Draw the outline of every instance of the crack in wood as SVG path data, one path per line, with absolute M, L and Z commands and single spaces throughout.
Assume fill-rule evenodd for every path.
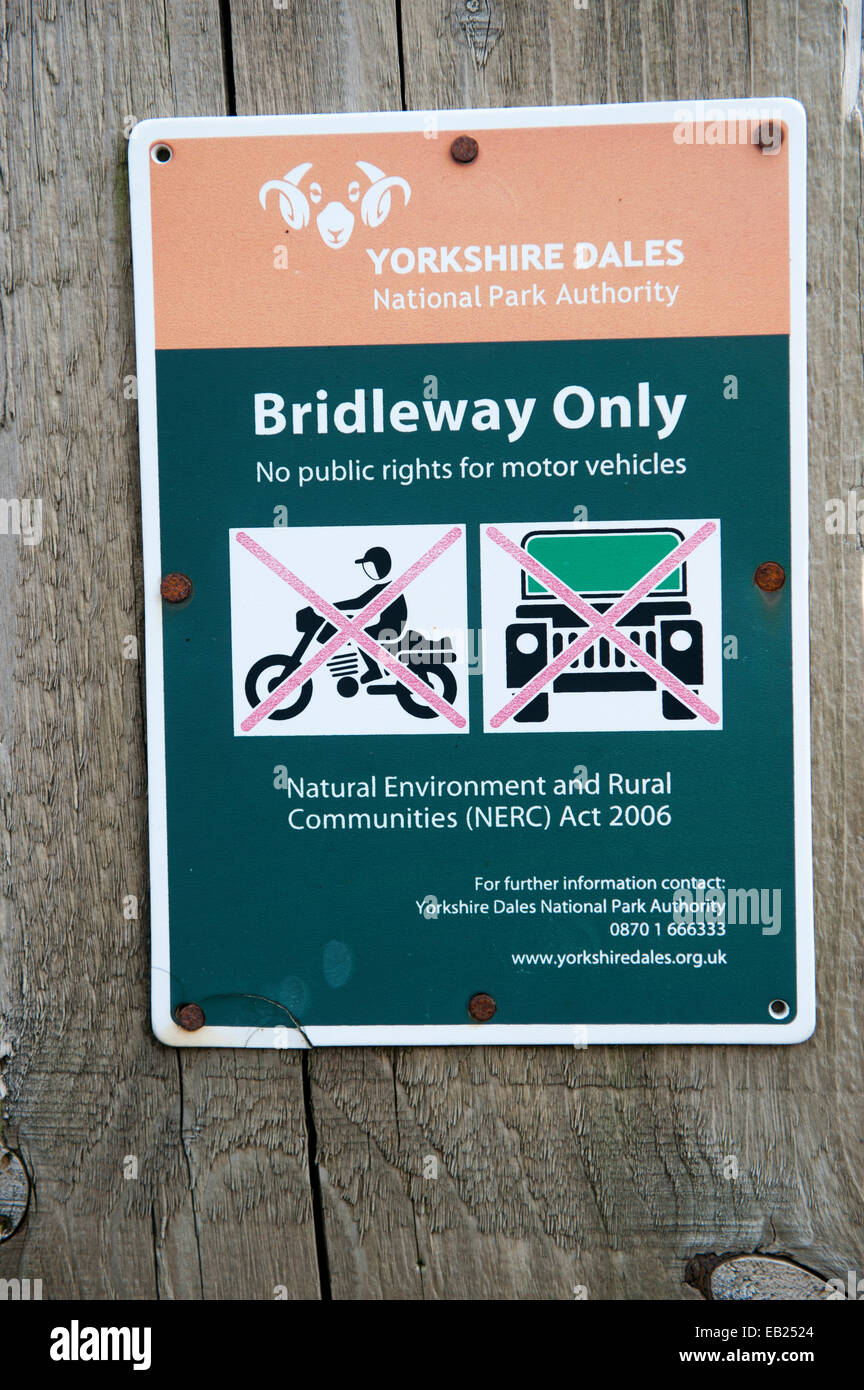
M 307 1163 L 312 1205 L 315 1246 L 321 1301 L 332 1301 L 332 1286 L 328 1252 L 326 1218 L 323 1201 L 321 1175 L 318 1163 L 318 1138 L 311 1093 L 311 1081 L 309 1069 L 309 1053 L 304 1051 L 301 1056 L 302 1091 L 307 1140 Z

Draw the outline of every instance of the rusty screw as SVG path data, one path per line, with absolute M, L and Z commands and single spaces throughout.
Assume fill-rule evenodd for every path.
M 489 994 L 479 993 L 472 996 L 468 1004 L 468 1012 L 471 1018 L 478 1022 L 487 1022 L 494 1016 L 497 1010 L 496 1002 Z
M 760 149 L 763 154 L 772 155 L 780 152 L 783 141 L 783 128 L 779 121 L 771 120 L 766 120 L 757 125 L 753 132 L 753 143 Z
M 180 573 L 171 573 L 163 577 L 160 586 L 160 592 L 163 599 L 168 603 L 177 604 L 183 602 L 191 596 L 193 588 L 192 581 L 187 575 Z
M 196 1031 L 205 1025 L 205 1016 L 201 1007 L 194 1003 L 186 1003 L 178 1006 L 175 1012 L 175 1019 L 179 1027 L 187 1031 Z
M 454 139 L 450 148 L 452 158 L 457 162 L 463 164 L 471 163 L 476 159 L 479 152 L 479 146 L 476 139 L 467 135 L 461 135 Z
M 765 592 L 775 592 L 781 589 L 786 581 L 786 574 L 784 568 L 778 562 L 762 562 L 757 568 L 754 574 L 754 584 Z

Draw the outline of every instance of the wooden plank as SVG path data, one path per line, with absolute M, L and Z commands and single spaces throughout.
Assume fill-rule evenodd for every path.
M 186 1060 L 157 1044 L 150 1033 L 142 661 L 123 659 L 126 638 L 141 638 L 140 530 L 134 364 L 125 137 L 133 121 L 149 116 L 226 111 L 220 25 L 216 0 L 190 6 L 171 0 L 168 5 L 13 7 L 4 20 L 3 121 L 8 220 L 4 222 L 3 337 L 0 446 L 4 495 L 43 499 L 44 540 L 29 548 L 13 537 L 0 537 L 5 580 L 0 598 L 0 632 L 5 636 L 3 742 L 10 787 L 3 826 L 9 905 L 4 918 L 2 964 L 4 1140 L 22 1153 L 34 1181 L 29 1214 L 17 1233 L 0 1246 L 0 1276 L 43 1279 L 43 1297 L 136 1298 L 217 1295 L 272 1297 L 276 1283 L 302 1298 L 319 1295 L 308 1180 L 301 1068 L 298 1057 L 278 1057 L 263 1079 L 245 1057 Z M 138 899 L 137 918 L 123 917 L 127 897 Z
M 364 1297 L 414 1298 L 422 1294 L 411 1208 L 398 1167 L 392 1160 L 398 1133 L 398 1116 L 390 1056 L 371 1050 L 327 1054 L 322 1052 L 303 1060 L 309 1071 L 315 1125 L 340 1135 L 336 1148 L 329 1143 L 318 1169 L 326 1228 L 326 1251 L 322 1257 L 330 1266 L 334 1297 L 349 1296 L 359 1286 Z M 312 6 L 293 0 L 280 7 L 258 0 L 254 4 L 231 5 L 231 31 L 238 114 L 344 110 L 385 110 L 401 108 L 399 49 L 396 6 L 389 0 L 332 0 Z M 334 1197 L 345 1185 L 363 1207 L 368 1203 L 382 1213 L 387 1235 L 370 1250 L 366 1240 L 366 1219 Z M 383 1146 L 382 1161 L 372 1164 L 368 1157 L 379 1138 Z M 343 1112 L 343 1105 L 360 1116 L 359 1123 Z M 332 1077 L 332 1085 L 322 1086 L 320 1076 Z M 342 1272 L 349 1267 L 355 1271 L 350 1279 Z M 329 1171 L 333 1161 L 340 1171 Z
M 819 1030 L 814 1041 L 793 1049 L 504 1049 L 379 1052 L 346 1058 L 321 1052 L 310 1063 L 328 1227 L 330 1267 L 335 1297 L 546 1298 L 664 1298 L 700 1297 L 685 1281 L 688 1257 L 697 1251 L 781 1252 L 829 1278 L 864 1264 L 860 1215 L 861 1052 L 855 981 L 861 979 L 862 815 L 858 796 L 862 750 L 860 606 L 861 560 L 855 537 L 828 537 L 823 524 L 825 500 L 862 485 L 860 335 L 856 297 L 860 184 L 859 112 L 849 121 L 838 108 L 843 59 L 842 12 L 809 0 L 802 4 L 671 5 L 654 0 L 627 6 L 597 2 L 582 10 L 556 3 L 485 5 L 492 37 L 465 32 L 466 5 L 416 4 L 402 9 L 407 104 L 421 109 L 477 105 L 789 94 L 802 99 L 810 112 L 811 430 L 813 491 L 814 655 L 815 711 L 818 932 L 821 951 Z M 848 286 L 839 320 L 837 297 Z
M 331 1245 L 340 1243 L 340 1232 L 327 1232 L 327 1249 L 317 1252 L 312 1246 L 309 1202 L 297 1171 L 309 1142 L 307 1122 L 317 1123 L 317 1116 L 308 1116 L 297 1106 L 296 1079 L 309 1065 L 303 1054 L 244 1053 L 239 1077 L 231 1060 L 213 1061 L 214 1054 L 198 1053 L 184 1062 L 184 1088 L 194 1097 L 201 1119 L 200 1140 L 194 1152 L 219 1210 L 224 1208 L 218 1157 L 211 1152 L 206 1119 L 214 1093 L 242 1152 L 244 1120 L 253 1115 L 268 1143 L 264 1162 L 259 1155 L 252 1170 L 236 1178 L 233 1204 L 238 1226 L 222 1220 L 213 1239 L 212 1268 L 220 1270 L 219 1281 L 205 1290 L 207 1296 L 272 1297 L 276 1287 L 290 1298 L 330 1293 L 326 1264 Z M 277 5 L 268 0 L 231 5 L 229 28 L 235 114 L 399 108 L 399 63 L 395 8 L 390 0 L 321 0 L 313 6 L 294 0 Z M 240 1277 L 232 1264 L 239 1255 L 246 1273 Z M 326 1182 L 326 1174 L 317 1170 L 317 1183 Z M 286 1194 L 284 1170 L 292 1177 Z M 261 1223 L 251 1230 L 251 1216 Z M 255 1108 L 249 1098 L 254 1087 Z
M 318 0 L 312 5 L 300 0 L 245 0 L 231 5 L 231 33 L 237 114 L 258 114 L 400 109 L 401 105 L 396 8 L 392 0 Z

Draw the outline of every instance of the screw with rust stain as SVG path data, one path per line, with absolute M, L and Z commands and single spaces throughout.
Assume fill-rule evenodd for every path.
M 471 1018 L 478 1022 L 487 1022 L 493 1017 L 497 1010 L 496 1002 L 489 994 L 479 993 L 472 996 L 468 1004 L 468 1012 Z
M 766 120 L 757 125 L 753 132 L 753 143 L 760 149 L 763 154 L 772 155 L 780 152 L 784 136 L 783 128 L 779 121 L 771 120 Z
M 471 163 L 476 159 L 479 152 L 479 146 L 476 139 L 467 135 L 461 135 L 454 139 L 450 148 L 451 157 L 457 162 L 463 164 Z
M 178 1006 L 175 1012 L 175 1019 L 179 1027 L 187 1031 L 196 1031 L 205 1025 L 205 1016 L 201 1007 L 194 1003 L 186 1003 Z
M 754 574 L 754 584 L 765 592 L 775 592 L 781 589 L 786 581 L 786 574 L 784 568 L 779 563 L 770 561 L 761 563 L 757 568 Z
M 164 576 L 160 585 L 160 592 L 163 599 L 168 603 L 177 604 L 185 601 L 191 596 L 193 588 L 192 581 L 187 575 L 175 572 Z

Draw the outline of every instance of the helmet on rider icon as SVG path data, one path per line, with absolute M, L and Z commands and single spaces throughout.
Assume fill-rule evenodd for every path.
M 363 556 L 357 559 L 355 563 L 360 564 L 368 574 L 365 566 L 370 565 L 374 571 L 374 577 L 382 579 L 389 573 L 392 563 L 389 552 L 382 547 L 370 547 Z

